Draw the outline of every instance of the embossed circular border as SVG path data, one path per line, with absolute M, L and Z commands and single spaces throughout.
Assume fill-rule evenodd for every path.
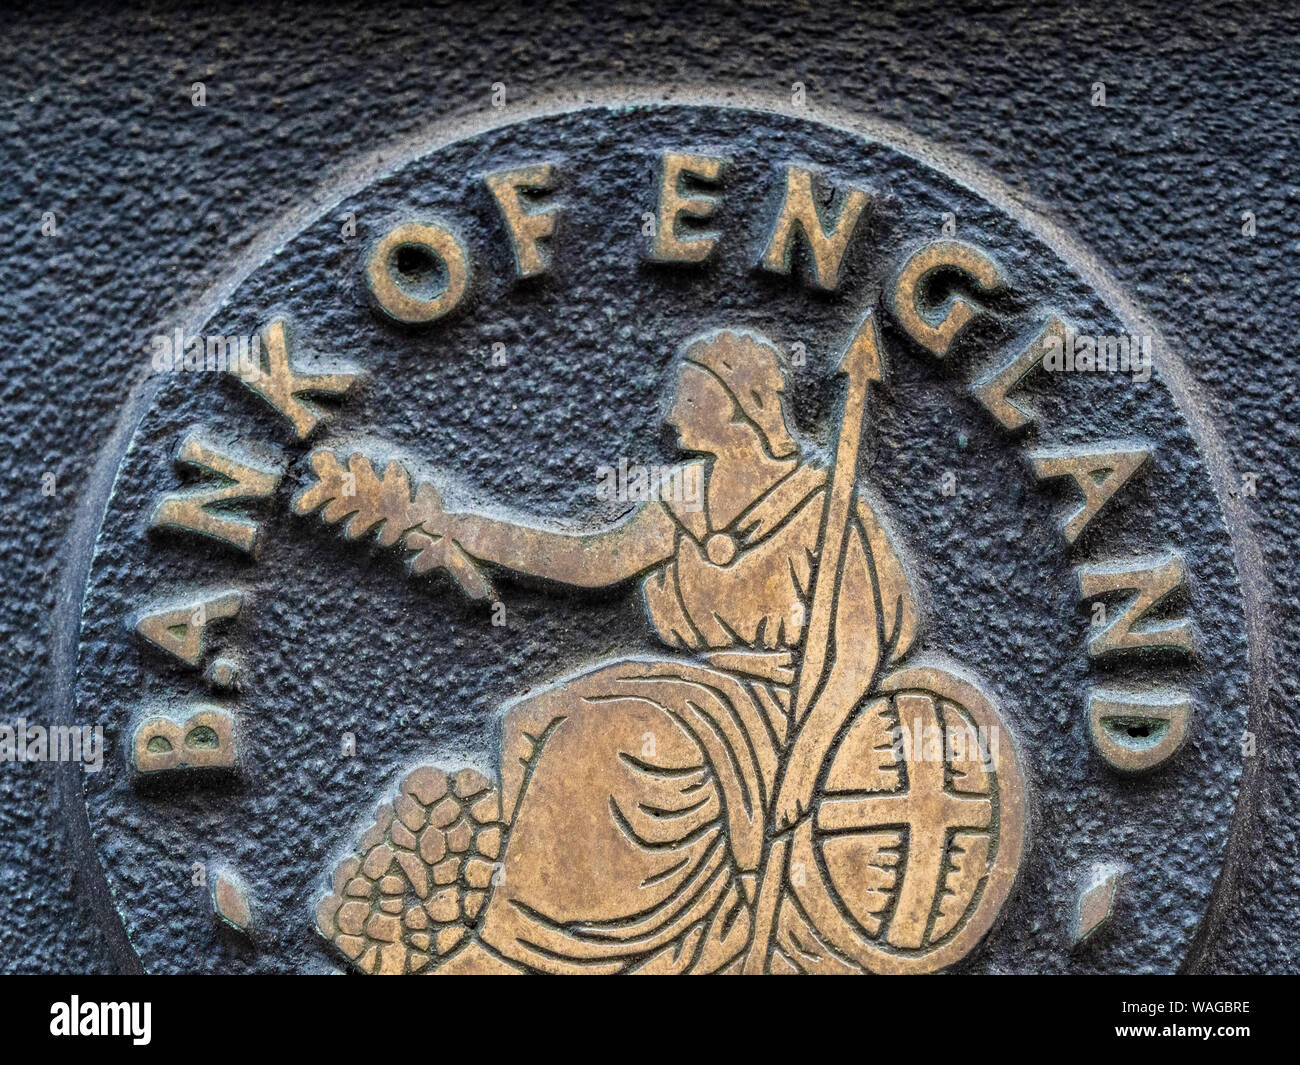
M 197 333 L 236 289 L 294 236 L 381 175 L 392 172 L 423 155 L 484 132 L 583 109 L 690 106 L 766 112 L 821 125 L 882 144 L 958 182 L 1018 222 L 1071 265 L 1134 334 L 1155 336 L 1161 377 L 1199 446 L 1229 533 L 1242 594 L 1248 649 L 1249 727 L 1262 735 L 1272 663 L 1272 632 L 1262 554 L 1249 527 L 1245 506 L 1229 487 L 1238 481 L 1231 455 L 1180 356 L 1101 263 L 1064 230 L 1029 207 L 1012 189 L 981 167 L 894 124 L 863 117 L 846 108 L 811 104 L 794 109 L 784 95 L 679 85 L 627 85 L 586 92 L 560 92 L 509 106 L 506 116 L 461 113 L 437 121 L 424 133 L 403 138 L 328 176 L 307 203 L 286 214 L 180 317 L 187 333 Z M 58 554 L 60 574 L 51 648 L 53 723 L 71 725 L 75 710 L 75 679 L 82 607 L 96 539 L 111 495 L 119 464 L 161 381 L 144 358 L 122 409 L 122 415 L 93 466 Z M 113 952 L 125 971 L 142 971 L 142 964 L 127 936 L 92 839 L 78 764 L 56 764 L 56 801 L 63 811 L 90 905 L 103 926 Z M 1237 845 L 1252 827 L 1260 759 L 1247 759 L 1244 766 L 1222 871 L 1181 970 L 1195 969 L 1224 910 L 1235 879 Z

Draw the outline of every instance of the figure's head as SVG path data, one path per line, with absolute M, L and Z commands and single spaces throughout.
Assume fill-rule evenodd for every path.
M 798 449 L 788 430 L 780 398 L 786 384 L 775 345 L 753 332 L 728 330 L 710 333 L 688 342 L 668 423 L 677 429 L 683 450 L 715 454 L 745 446 L 748 435 L 775 459 L 793 456 Z

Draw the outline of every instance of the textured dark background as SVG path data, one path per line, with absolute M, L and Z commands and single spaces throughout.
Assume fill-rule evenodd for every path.
M 1226 972 L 1300 968 L 1297 905 L 1296 657 L 1295 478 L 1290 466 L 1297 444 L 1295 380 L 1288 343 L 1294 334 L 1297 237 L 1297 15 L 1285 5 L 1258 4 L 1127 6 L 1098 20 L 1083 7 L 977 10 L 911 4 L 896 11 L 730 9 L 566 6 L 525 14 L 504 5 L 428 12 L 365 8 L 232 12 L 207 16 L 153 9 L 132 15 L 47 7 L 17 18 L 0 46 L 3 99 L 0 200 L 9 237 L 0 310 L 2 437 L 13 446 L 2 472 L 4 599 L 0 606 L 5 717 L 47 718 L 54 680 L 49 667 L 63 543 L 96 453 L 109 437 L 146 339 L 228 271 L 248 246 L 360 157 L 451 115 L 485 111 L 492 82 L 505 82 L 513 100 L 600 85 L 659 82 L 780 92 L 803 80 L 813 101 L 886 119 L 983 165 L 1089 246 L 1183 352 L 1241 468 L 1260 475 L 1252 520 L 1272 576 L 1278 664 L 1261 751 L 1263 777 L 1257 818 L 1204 968 Z M 7 970 L 104 970 L 116 965 L 76 883 L 47 767 L 8 768 L 0 817 L 0 965 Z M 208 107 L 191 107 L 190 84 L 207 83 Z M 60 234 L 40 236 L 41 214 L 56 211 Z M 1108 107 L 1089 106 L 1095 80 L 1107 83 Z M 41 473 L 57 473 L 58 494 L 41 496 Z M 1256 213 L 1258 235 L 1242 236 L 1240 213 Z
M 626 505 L 592 502 L 599 465 L 679 461 L 673 435 L 661 428 L 682 344 L 719 326 L 755 328 L 780 345 L 806 344 L 805 366 L 789 366 L 786 407 L 808 452 L 827 451 L 839 395 L 838 348 L 911 251 L 953 211 L 964 239 L 996 251 L 1016 289 L 941 362 L 919 355 L 882 314 L 890 372 L 871 408 L 859 471 L 910 564 L 924 622 L 917 650 L 942 655 L 979 675 L 1001 705 L 1035 792 L 1033 847 L 997 935 L 959 971 L 1173 971 L 1184 959 L 1219 874 L 1240 777 L 1247 704 L 1243 613 L 1222 517 L 1199 448 L 1167 390 L 1163 366 L 1147 384 L 1101 375 L 1041 375 L 1017 394 L 1039 417 L 1027 441 L 1001 432 L 961 385 L 1053 309 L 1091 334 L 1133 333 L 1047 244 L 971 190 L 886 146 L 798 115 L 680 104 L 582 108 L 477 132 L 376 178 L 281 242 L 196 333 L 245 336 L 276 313 L 295 323 L 295 350 L 346 354 L 369 375 L 312 443 L 336 451 L 402 455 L 446 486 L 449 506 L 508 507 L 561 526 L 617 516 Z M 285 971 L 333 964 L 309 920 L 323 878 L 387 782 L 416 759 L 497 771 L 494 726 L 501 706 L 591 663 L 665 650 L 650 636 L 636 583 L 593 596 L 499 577 L 504 626 L 452 589 L 445 575 L 408 580 L 396 555 L 290 514 L 290 495 L 307 479 L 305 455 L 277 414 L 222 374 L 160 374 L 124 456 L 99 530 L 83 606 L 73 720 L 99 722 L 117 745 L 101 773 L 76 779 L 70 814 L 84 789 L 93 852 L 148 971 Z M 133 788 L 120 751 L 141 708 L 179 710 L 204 687 L 190 672 L 132 638 L 122 619 L 148 602 L 231 584 L 248 589 L 252 603 L 213 643 L 244 655 L 246 686 L 233 703 L 248 760 L 238 788 Z M 1155 554 L 1180 549 L 1192 575 L 1191 613 L 1204 636 L 1199 669 L 1158 657 L 1092 665 L 1081 647 L 1087 623 L 1072 565 Z M 146 531 L 153 502 L 178 483 L 172 460 L 180 437 L 194 426 L 294 462 L 273 501 L 256 506 L 267 543 L 255 565 L 222 545 Z M 833 297 L 751 270 L 781 192 L 776 163 L 793 157 L 873 192 L 871 215 L 858 226 Z M 426 329 L 401 328 L 376 316 L 360 278 L 364 245 L 397 219 L 431 214 L 462 234 L 476 263 L 472 303 Z M 1123 782 L 1090 750 L 1082 704 L 1090 682 L 1186 685 L 1200 709 L 1190 742 L 1167 769 Z M 713 220 L 720 234 L 715 262 L 699 270 L 645 263 L 639 213 L 652 202 L 657 153 L 666 144 L 728 156 L 726 191 Z M 1154 460 L 1068 551 L 1059 541 L 1059 492 L 1031 488 L 1022 446 L 1083 446 L 1118 437 L 1148 441 Z M 555 196 L 563 211 L 551 273 L 534 285 L 515 282 L 505 230 L 478 174 L 548 157 L 568 176 Z M 259 905 L 256 951 L 221 936 L 189 874 L 192 861 L 234 862 Z M 1110 931 L 1083 951 L 1067 951 L 1070 906 L 1082 875 L 1099 860 L 1129 868 Z M 366 239 L 343 239 L 338 218 L 351 212 Z M 339 757 L 339 735 L 354 733 L 357 756 Z M 951 468 L 959 490 L 945 498 L 939 481 Z M 490 365 L 491 343 L 504 344 L 506 366 Z

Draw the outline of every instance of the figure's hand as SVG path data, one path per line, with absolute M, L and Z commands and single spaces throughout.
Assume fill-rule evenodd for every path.
M 406 533 L 405 542 L 407 547 L 417 552 L 409 561 L 412 574 L 420 575 L 435 569 L 445 569 L 468 597 L 478 600 L 492 598 L 492 589 L 476 562 L 465 552 L 457 538 L 466 519 L 447 514 L 440 493 L 432 482 L 423 481 L 417 487 L 412 505 L 412 516 L 419 518 L 419 526 Z
M 432 537 L 417 529 L 406 535 L 406 546 L 418 552 L 410 561 L 411 572 L 418 575 L 440 568 L 445 569 L 468 597 L 478 600 L 489 599 L 493 594 L 491 586 L 477 564 L 451 535 Z

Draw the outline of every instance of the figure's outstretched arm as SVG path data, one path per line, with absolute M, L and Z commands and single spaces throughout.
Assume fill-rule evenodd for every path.
M 435 486 L 427 482 L 415 483 L 403 465 L 392 460 L 379 475 L 366 455 L 354 452 L 343 462 L 338 454 L 320 449 L 310 457 L 316 480 L 295 497 L 293 508 L 300 516 L 318 511 L 327 523 L 343 523 L 343 536 L 355 540 L 377 529 L 380 546 L 394 546 L 399 540 L 414 553 L 410 565 L 415 574 L 444 567 L 472 598 L 489 598 L 493 592 L 477 563 L 487 562 L 529 575 L 580 587 L 607 587 L 637 575 L 672 556 L 677 526 L 661 503 L 650 502 L 616 525 L 593 531 L 559 531 L 475 513 L 447 514 Z
M 604 587 L 630 579 L 672 556 L 674 550 L 676 525 L 662 504 L 651 501 L 617 524 L 593 531 L 558 531 L 472 513 L 447 514 L 447 535 L 471 557 L 529 575 L 581 587 Z

